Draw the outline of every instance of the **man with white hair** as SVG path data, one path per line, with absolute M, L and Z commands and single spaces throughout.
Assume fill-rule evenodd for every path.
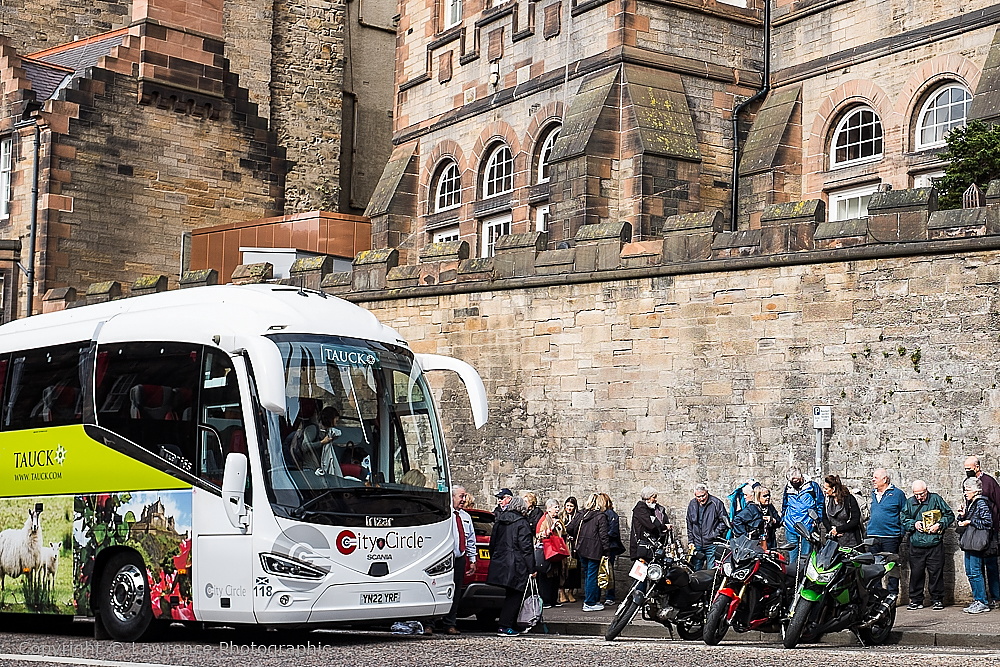
M 908 610 L 923 609 L 925 575 L 928 580 L 932 606 L 933 610 L 944 610 L 944 552 L 943 533 L 955 521 L 955 514 L 939 494 L 931 493 L 923 480 L 915 480 L 912 484 L 913 496 L 907 499 L 903 512 L 902 523 L 903 530 L 909 534 L 909 560 L 910 570 Z
M 464 510 L 467 494 L 465 487 L 457 485 L 452 487 L 452 533 L 454 540 L 453 554 L 454 560 L 453 574 L 455 586 L 455 592 L 452 606 L 448 613 L 442 620 L 442 627 L 447 634 L 456 635 L 461 634 L 457 627 L 457 609 L 462 596 L 466 576 L 470 577 L 475 573 L 477 552 L 474 525 L 470 515 Z
M 688 542 L 695 549 L 691 564 L 696 569 L 711 569 L 715 566 L 716 550 L 713 541 L 723 536 L 728 528 L 728 524 L 725 507 L 722 501 L 709 493 L 707 485 L 700 483 L 695 486 L 694 495 L 688 506 L 686 518 Z
M 867 528 L 867 537 L 874 540 L 869 550 L 873 553 L 890 553 L 898 556 L 903 534 L 902 513 L 906 503 L 905 493 L 892 484 L 889 474 L 885 468 L 878 468 L 872 472 L 873 491 L 869 501 L 870 517 Z M 887 588 L 890 593 L 898 597 L 899 577 L 889 575 Z
M 976 456 L 969 456 L 965 461 L 964 465 L 967 478 L 976 478 L 980 481 L 982 488 L 982 496 L 986 499 L 989 506 L 994 527 L 1000 526 L 1000 487 L 996 479 L 982 470 L 980 459 Z M 989 602 L 988 606 L 993 610 L 1000 602 L 1000 567 L 996 553 L 991 556 L 984 554 L 983 558 L 986 574 L 986 585 Z

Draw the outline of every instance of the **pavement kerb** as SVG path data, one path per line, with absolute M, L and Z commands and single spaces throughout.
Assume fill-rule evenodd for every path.
M 907 630 L 893 633 L 889 645 L 914 646 L 925 646 L 967 648 L 1000 648 L 1000 635 L 979 633 L 929 632 Z M 549 634 L 584 636 L 603 636 L 607 627 L 607 623 L 570 621 L 545 621 L 544 626 Z M 671 635 L 667 627 L 632 623 L 622 633 L 621 638 L 671 639 Z M 731 631 L 725 636 L 724 643 L 753 643 L 780 644 L 780 637 L 776 634 L 753 632 L 738 634 Z M 822 643 L 827 645 L 844 646 L 858 645 L 858 641 L 851 632 L 842 632 L 825 636 Z M 679 640 L 675 633 L 674 638 Z

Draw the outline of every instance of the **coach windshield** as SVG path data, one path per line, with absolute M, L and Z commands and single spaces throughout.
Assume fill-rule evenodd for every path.
M 272 502 L 280 515 L 302 520 L 341 525 L 365 525 L 384 517 L 393 516 L 392 526 L 415 525 L 448 517 L 449 482 L 442 438 L 429 390 L 408 349 L 361 339 L 314 335 L 275 335 L 270 338 L 280 350 L 285 370 L 286 413 L 270 431 L 264 470 Z

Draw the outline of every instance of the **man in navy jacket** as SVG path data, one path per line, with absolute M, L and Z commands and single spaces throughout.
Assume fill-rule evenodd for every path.
M 724 536 L 729 527 L 725 505 L 719 498 L 710 495 L 706 484 L 697 484 L 694 491 L 694 498 L 689 502 L 686 518 L 688 541 L 694 548 L 692 564 L 695 569 L 710 569 L 715 566 L 716 550 L 713 541 Z
M 867 536 L 875 541 L 869 550 L 873 553 L 891 553 L 898 556 L 903 533 L 903 520 L 902 515 L 906 505 L 906 493 L 894 486 L 886 469 L 880 468 L 874 471 L 872 480 L 874 488 L 869 502 L 870 518 L 867 528 Z M 889 575 L 887 588 L 891 594 L 898 596 L 899 586 L 899 577 Z

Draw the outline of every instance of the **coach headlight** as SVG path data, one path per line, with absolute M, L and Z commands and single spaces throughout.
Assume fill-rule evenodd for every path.
M 454 569 L 454 561 L 452 553 L 447 555 L 447 556 L 424 570 L 428 575 L 433 577 L 440 576 Z
M 322 579 L 326 576 L 326 572 L 314 566 L 299 560 L 283 555 L 272 553 L 261 553 L 260 558 L 263 569 L 268 573 L 279 577 L 315 580 Z
M 661 579 L 664 575 L 663 567 L 658 564 L 654 563 L 648 566 L 647 573 L 647 578 L 652 581 L 657 581 Z

